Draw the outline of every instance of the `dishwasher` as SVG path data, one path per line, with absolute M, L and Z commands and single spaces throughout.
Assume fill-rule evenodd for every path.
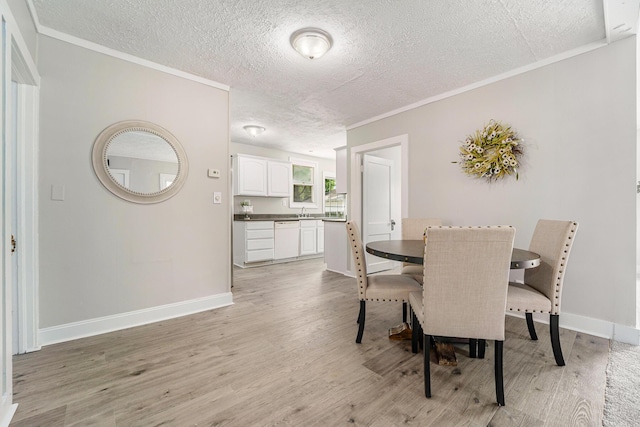
M 291 258 L 299 256 L 299 221 L 276 221 L 274 227 L 274 259 L 280 259 Z

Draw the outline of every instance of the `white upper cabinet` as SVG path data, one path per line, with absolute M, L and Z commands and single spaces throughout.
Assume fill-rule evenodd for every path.
M 267 196 L 267 160 L 254 157 L 248 157 L 237 155 L 234 159 L 234 169 L 235 173 L 234 180 L 234 195 L 263 196 Z
M 268 177 L 267 195 L 273 197 L 289 197 L 291 191 L 292 169 L 292 163 L 269 160 L 267 161 Z
M 253 196 L 289 197 L 291 189 L 291 163 L 253 156 L 238 154 L 234 156 L 234 195 Z

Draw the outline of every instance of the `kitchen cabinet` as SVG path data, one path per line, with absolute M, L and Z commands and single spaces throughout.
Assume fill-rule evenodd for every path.
M 300 220 L 300 256 L 322 253 L 324 252 L 324 222 L 321 220 Z
M 253 221 L 249 222 L 241 221 L 234 221 L 233 256 L 233 260 L 234 264 L 244 268 L 249 263 L 265 261 L 270 261 L 274 259 L 274 221 Z
M 299 256 L 308 255 L 317 253 L 317 228 L 315 220 L 304 220 L 300 222 L 300 247 Z
M 271 160 L 267 160 L 267 196 L 274 197 L 290 197 L 292 186 L 292 165 L 290 162 L 286 162 Z
M 233 159 L 234 177 L 234 195 L 251 196 L 278 197 L 289 197 L 291 192 L 292 168 L 290 162 L 281 161 L 277 160 L 254 156 L 236 154 Z

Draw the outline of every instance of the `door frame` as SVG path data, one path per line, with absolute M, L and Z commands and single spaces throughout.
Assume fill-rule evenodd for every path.
M 368 152 L 393 147 L 400 146 L 401 150 L 401 218 L 408 217 L 409 172 L 408 133 L 373 142 L 352 147 L 349 148 L 350 186 L 349 216 L 358 226 L 362 231 L 362 175 L 361 168 L 363 155 Z M 351 265 L 351 259 L 349 263 L 348 271 L 352 274 Z
M 17 104 L 18 108 L 16 112 L 17 129 L 9 129 L 15 134 L 17 141 L 16 163 L 17 167 L 17 182 L 10 184 L 17 187 L 17 205 L 14 210 L 17 214 L 17 248 L 16 252 L 18 268 L 17 298 L 18 306 L 18 354 L 40 350 L 39 339 L 39 286 L 38 201 L 39 194 L 38 179 L 38 163 L 40 75 L 12 15 L 8 10 L 2 14 L 7 18 L 8 36 L 10 41 L 11 69 L 7 84 L 13 81 L 17 83 Z M 14 105 L 11 99 L 7 99 L 7 106 Z
M 18 94 L 17 129 L 13 129 L 17 136 L 17 182 L 12 184 L 17 186 L 17 205 L 15 209 L 17 216 L 17 250 L 14 255 L 18 257 L 17 307 L 18 315 L 18 342 L 17 354 L 36 351 L 41 348 L 38 342 L 39 312 L 38 294 L 39 276 L 38 215 L 38 157 L 37 152 L 38 130 L 38 106 L 39 88 L 18 80 Z

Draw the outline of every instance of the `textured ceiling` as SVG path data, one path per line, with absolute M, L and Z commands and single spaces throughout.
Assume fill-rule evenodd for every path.
M 39 25 L 227 85 L 231 86 L 231 140 L 320 156 L 332 155 L 332 148 L 346 144 L 345 127 L 408 105 L 604 39 L 606 35 L 603 0 L 228 0 L 33 0 Z M 301 57 L 289 44 L 289 36 L 297 29 L 310 26 L 324 29 L 332 35 L 335 45 L 324 57 L 313 61 Z M 254 139 L 241 129 L 245 124 L 257 124 L 268 130 Z M 604 0 L 610 3 L 629 1 Z

